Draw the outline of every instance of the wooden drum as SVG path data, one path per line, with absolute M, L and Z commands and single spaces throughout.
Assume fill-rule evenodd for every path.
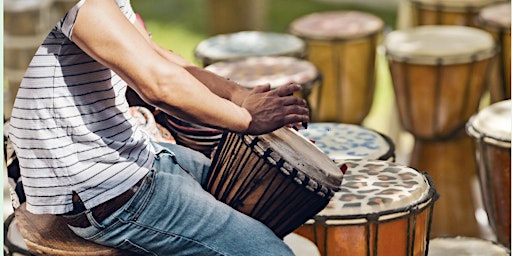
M 511 230 L 511 156 L 512 114 L 511 112 L 512 104 L 511 100 L 506 100 L 491 105 L 485 108 L 471 118 L 467 124 L 466 129 L 468 134 L 474 139 L 476 146 L 476 159 L 478 163 L 478 170 L 481 189 L 484 206 L 488 216 L 489 222 L 497 237 L 499 242 L 510 248 Z
M 255 31 L 243 31 L 218 35 L 209 38 L 202 41 L 195 47 L 194 52 L 195 57 L 200 61 L 204 67 L 216 62 L 238 59 L 246 57 L 261 56 L 287 56 L 299 58 L 304 58 L 306 53 L 306 45 L 303 40 L 291 34 L 271 32 Z
M 384 27 L 383 20 L 371 14 L 354 11 L 330 11 L 310 14 L 297 19 L 290 24 L 290 33 L 298 36 L 306 41 L 307 49 L 307 59 L 317 66 L 323 77 L 322 85 L 315 89 L 311 96 L 312 121 L 317 122 L 334 122 L 360 124 L 369 113 L 373 100 L 375 85 L 375 71 L 376 49 Z
M 421 26 L 406 30 L 394 31 L 387 35 L 384 44 L 388 61 L 400 120 L 403 128 L 412 134 L 415 139 L 413 150 L 411 154 L 409 166 L 429 173 L 435 183 L 441 198 L 437 203 L 432 229 L 433 235 L 462 235 L 479 237 L 479 230 L 475 215 L 474 200 L 471 196 L 475 179 L 476 163 L 467 159 L 473 159 L 473 152 L 471 140 L 464 132 L 464 125 L 478 109 L 481 97 L 486 88 L 485 83 L 490 60 L 496 53 L 494 41 L 489 33 L 479 29 L 463 26 L 446 26 Z
M 481 10 L 477 18 L 477 26 L 489 32 L 494 38 L 501 51 L 500 54 L 497 54 L 492 64 L 488 83 L 492 103 L 511 98 L 511 14 L 511 2 L 506 2 L 485 7 Z
M 510 256 L 510 250 L 494 242 L 483 239 L 473 237 L 453 236 L 448 237 L 439 237 L 432 239 L 429 243 L 429 247 L 428 256 L 446 256 L 448 255 L 453 256 L 481 256 L 485 255 L 490 256 Z
M 395 256 L 406 255 L 425 255 L 428 246 L 430 225 L 434 204 L 437 198 L 436 192 L 432 182 L 427 175 L 410 168 L 386 161 L 362 159 L 344 161 L 348 168 L 340 191 L 336 192 L 327 207 L 315 216 L 313 220 L 304 225 L 295 232 L 315 241 L 322 255 L 391 255 Z
M 498 2 L 503 0 L 409 0 L 412 8 L 413 26 L 430 25 L 448 25 L 475 26 L 474 18 L 482 8 L 490 4 Z
M 320 84 L 321 76 L 316 67 L 310 61 L 287 56 L 256 56 L 228 61 L 218 62 L 208 66 L 204 69 L 236 82 L 242 86 L 251 89 L 259 85 L 270 83 L 272 89 L 292 83 L 296 83 L 302 85 L 302 91 L 298 92 L 296 96 L 301 97 L 309 101 L 312 90 Z
M 343 175 L 339 167 L 309 141 L 290 128 L 281 128 L 271 133 L 259 136 L 242 135 L 231 133 L 224 133 L 211 165 L 207 186 L 207 190 L 219 200 L 231 206 L 235 209 L 260 221 L 272 229 L 277 236 L 282 238 L 297 228 L 325 207 L 335 192 L 339 190 Z
M 307 129 L 299 130 L 299 133 L 311 141 L 323 152 L 336 162 L 343 162 L 343 159 L 357 159 L 362 158 L 367 159 L 382 160 L 395 162 L 395 146 L 392 140 L 387 136 L 371 129 L 359 125 L 336 123 L 309 123 Z

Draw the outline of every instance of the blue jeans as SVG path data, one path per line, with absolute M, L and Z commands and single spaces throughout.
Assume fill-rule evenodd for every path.
M 133 197 L 121 208 L 100 223 L 96 222 L 91 214 L 87 215 L 93 225 L 86 228 L 70 227 L 77 235 L 100 244 L 131 251 L 145 255 L 244 255 L 294 255 L 289 247 L 262 223 L 239 212 L 227 205 L 217 200 L 202 188 L 206 183 L 210 160 L 200 153 L 178 145 L 170 144 L 165 144 L 165 148 L 156 144 L 157 152 L 154 166 Z

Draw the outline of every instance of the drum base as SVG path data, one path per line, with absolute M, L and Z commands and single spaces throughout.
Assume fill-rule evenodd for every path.
M 474 204 L 472 187 L 472 183 L 476 176 L 477 171 L 476 162 L 474 159 L 474 147 L 470 138 L 465 135 L 459 135 L 452 139 L 444 141 L 432 141 L 416 140 L 411 155 L 410 166 L 421 171 L 427 172 L 431 177 L 436 188 L 440 196 L 434 208 L 430 237 L 437 237 L 445 235 L 459 235 L 475 237 L 479 237 L 479 227 L 475 215 L 476 208 Z

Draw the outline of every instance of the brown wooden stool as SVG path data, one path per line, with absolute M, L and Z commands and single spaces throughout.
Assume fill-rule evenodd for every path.
M 101 245 L 86 240 L 74 234 L 68 227 L 63 217 L 50 214 L 33 214 L 26 210 L 26 203 L 22 203 L 14 212 L 18 225 L 19 230 L 30 252 L 35 255 L 55 255 L 70 256 L 75 255 L 83 256 L 87 255 L 102 256 L 113 256 L 118 255 L 126 256 L 135 254 Z

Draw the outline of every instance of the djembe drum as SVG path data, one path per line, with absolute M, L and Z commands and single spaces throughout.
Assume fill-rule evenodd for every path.
M 205 69 L 218 75 L 229 79 L 236 82 L 245 88 L 252 89 L 259 85 L 270 83 L 272 89 L 292 83 L 296 83 L 302 85 L 302 90 L 295 95 L 301 97 L 308 101 L 311 99 L 310 95 L 313 89 L 319 85 L 321 81 L 321 76 L 318 70 L 313 64 L 306 60 L 285 56 L 256 56 L 228 61 L 218 62 L 208 66 Z
M 481 97 L 486 87 L 485 81 L 490 60 L 495 54 L 494 42 L 490 34 L 482 30 L 464 26 L 421 26 L 406 30 L 394 31 L 387 35 L 384 44 L 391 74 L 400 121 L 405 130 L 411 133 L 415 139 L 409 165 L 414 168 L 428 172 L 434 181 L 441 198 L 436 205 L 436 213 L 433 219 L 432 234 L 479 236 L 472 193 L 472 185 L 476 171 L 476 162 L 467 159 L 473 159 L 471 140 L 464 132 L 465 124 L 478 109 Z
M 501 245 L 488 240 L 473 237 L 453 236 L 446 237 L 438 237 L 433 239 L 429 241 L 429 247 L 428 256 L 453 256 L 455 255 L 460 256 L 481 256 L 485 255 L 490 256 L 510 256 L 510 250 L 506 248 Z
M 316 243 L 322 255 L 326 256 L 333 255 L 425 255 L 428 243 L 430 226 L 434 204 L 437 198 L 437 193 L 428 175 L 411 168 L 387 161 L 363 159 L 344 160 L 348 168 L 340 191 L 335 193 L 328 206 L 315 216 L 313 220 L 299 228 L 295 232 L 310 239 Z
M 471 118 L 468 122 L 466 128 L 467 133 L 474 139 L 476 146 L 476 159 L 478 163 L 478 173 L 484 206 L 488 216 L 489 222 L 497 237 L 497 241 L 510 248 L 511 230 L 511 156 L 512 112 L 511 114 L 512 103 L 510 99 L 489 105 Z
M 313 142 L 319 149 L 336 162 L 346 159 L 357 159 L 361 158 L 368 159 L 381 160 L 395 162 L 395 146 L 392 140 L 387 136 L 372 129 L 357 125 L 352 124 L 332 123 L 309 123 L 307 129 L 302 129 L 297 132 Z
M 339 167 L 309 141 L 290 128 L 282 128 L 270 133 L 258 136 L 243 135 L 232 133 L 224 133 L 220 143 L 213 159 L 208 178 L 206 189 L 219 200 L 231 206 L 235 209 L 260 221 L 272 229 L 277 236 L 282 238 L 297 228 L 325 207 L 331 198 L 341 185 L 343 174 Z
M 285 33 L 254 31 L 243 31 L 232 33 L 217 35 L 201 41 L 194 49 L 194 54 L 196 58 L 204 67 L 216 62 L 225 61 L 256 56 L 287 56 L 299 58 L 304 58 L 306 53 L 306 46 L 303 40 L 293 35 Z
M 488 84 L 489 88 L 491 103 L 500 101 L 511 98 L 511 32 L 511 2 L 505 2 L 484 7 L 480 12 L 476 20 L 477 26 L 489 32 L 494 38 L 501 51 L 494 59 L 491 67 Z
M 410 2 L 412 9 L 411 11 L 413 26 L 430 25 L 448 25 L 475 26 L 474 18 L 483 7 L 504 0 L 407 0 Z
M 317 122 L 334 122 L 360 124 L 369 112 L 373 101 L 375 85 L 375 73 L 376 49 L 384 27 L 384 23 L 379 17 L 366 13 L 354 11 L 334 11 L 309 14 L 297 19 L 290 24 L 290 33 L 305 40 L 307 47 L 307 59 L 313 63 L 320 71 L 323 77 L 322 86 L 315 88 L 310 99 L 312 114 L 312 121 Z

